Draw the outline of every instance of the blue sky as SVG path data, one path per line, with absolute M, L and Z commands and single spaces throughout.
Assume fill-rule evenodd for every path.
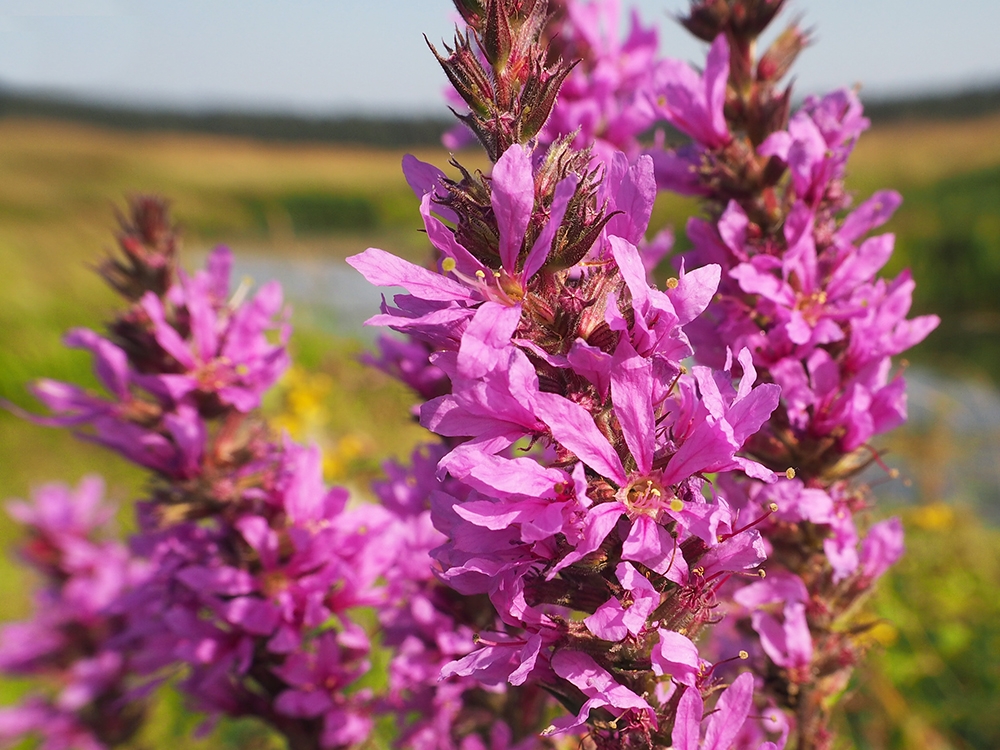
M 451 33 L 451 2 L 447 0 L 0 0 L 0 83 L 21 88 L 41 88 L 88 98 L 184 107 L 252 108 L 317 113 L 355 112 L 441 112 L 443 77 L 423 43 L 422 32 L 436 43 Z M 1000 0 L 792 0 L 784 17 L 800 16 L 817 31 L 817 44 L 805 52 L 798 66 L 797 91 L 807 93 L 861 83 L 865 93 L 881 95 L 911 91 L 938 91 L 1000 81 Z M 687 7 L 685 0 L 636 0 L 643 19 L 660 27 L 663 53 L 697 62 L 704 53 L 669 17 Z

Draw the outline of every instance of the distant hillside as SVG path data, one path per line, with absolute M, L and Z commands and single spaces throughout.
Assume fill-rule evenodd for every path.
M 942 120 L 967 119 L 1000 112 L 1000 83 L 991 86 L 966 89 L 955 92 L 922 96 L 911 96 L 894 98 L 865 98 L 866 115 L 876 124 L 905 120 L 918 120 L 925 119 Z
M 133 131 L 167 131 L 242 136 L 269 141 L 342 143 L 397 148 L 438 145 L 442 134 L 456 121 L 450 117 L 385 117 L 363 116 L 315 117 L 242 111 L 188 111 L 176 109 L 131 107 L 92 103 L 66 98 L 10 90 L 0 87 L 0 117 L 35 117 L 84 123 Z M 1000 112 L 1000 85 L 954 93 L 866 100 L 866 112 L 875 125 L 907 119 L 962 119 Z
M 269 141 L 342 143 L 395 148 L 440 144 L 441 136 L 455 121 L 446 117 L 379 117 L 361 116 L 319 117 L 236 111 L 187 111 L 175 109 L 130 107 L 91 103 L 65 98 L 18 92 L 0 88 L 0 117 L 34 117 L 83 123 L 134 131 L 162 131 L 242 136 Z

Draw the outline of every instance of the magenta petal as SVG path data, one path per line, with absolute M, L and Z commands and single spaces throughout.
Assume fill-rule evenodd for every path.
M 721 267 L 717 264 L 710 264 L 680 275 L 676 289 L 668 289 L 666 293 L 674 307 L 680 325 L 685 325 L 702 313 L 708 306 L 717 290 L 721 279 Z
M 347 263 L 356 269 L 371 283 L 376 286 L 401 286 L 412 294 L 422 299 L 447 302 L 459 300 L 470 300 L 474 297 L 467 287 L 439 274 L 416 265 L 376 248 L 369 248 L 365 252 L 347 258 Z
M 756 433 L 777 407 L 780 397 L 780 387 L 772 383 L 765 383 L 754 388 L 747 397 L 734 403 L 730 408 L 726 416 L 726 421 L 732 426 L 734 439 L 738 447 L 742 447 L 743 443 L 752 435 Z
M 715 711 L 709 719 L 702 750 L 730 750 L 736 737 L 743 725 L 750 710 L 753 691 L 753 676 L 747 672 L 743 672 L 734 681 L 722 694 L 717 702 Z
M 402 161 L 402 168 L 406 181 L 418 199 L 422 199 L 425 195 L 434 193 L 437 188 L 443 185 L 442 180 L 446 178 L 445 173 L 435 166 L 422 161 L 411 154 L 406 154 Z M 451 209 L 446 206 L 434 204 L 434 211 L 447 220 L 457 222 L 457 214 Z
M 534 205 L 534 183 L 530 158 L 525 148 L 515 143 L 498 159 L 491 174 L 492 184 L 491 202 L 499 230 L 499 251 L 502 267 L 510 274 L 517 272 L 517 262 Z
M 847 242 L 853 242 L 868 232 L 888 221 L 902 202 L 902 196 L 898 193 L 889 189 L 877 192 L 847 216 L 836 234 L 837 239 Z
M 777 131 L 767 137 L 757 150 L 758 154 L 764 156 L 774 156 L 786 163 L 789 161 L 789 152 L 791 148 L 793 140 L 791 134 L 786 131 Z
M 167 413 L 163 418 L 163 424 L 171 436 L 178 450 L 176 470 L 186 477 L 194 476 L 199 472 L 201 459 L 207 437 L 206 427 L 196 409 L 188 404 L 180 404 L 174 413 Z
M 158 344 L 171 356 L 185 368 L 195 369 L 196 363 L 186 344 L 174 328 L 167 324 L 161 299 L 151 292 L 147 292 L 141 299 L 140 304 L 149 317 L 153 325 L 153 333 Z
M 812 639 L 806 616 L 804 603 L 797 602 L 786 605 L 784 609 L 786 640 L 788 652 L 795 666 L 806 666 L 812 661 L 813 646 Z
M 785 668 L 796 668 L 806 666 L 811 659 L 812 643 L 805 617 L 805 606 L 800 602 L 790 602 L 784 606 L 784 624 L 780 623 L 775 617 L 759 609 L 751 614 L 751 624 L 760 637 L 761 646 L 774 663 Z
M 704 472 L 718 471 L 730 468 L 734 452 L 742 446 L 736 444 L 730 426 L 724 421 L 706 421 L 700 424 L 670 459 L 662 476 L 662 481 L 668 485 L 673 485 L 691 476 Z
M 847 296 L 864 283 L 869 282 L 888 261 L 893 251 L 895 236 L 891 234 L 883 234 L 868 239 L 860 245 L 856 252 L 848 256 L 832 274 L 827 285 L 826 291 L 831 298 Z
M 229 294 L 229 285 L 233 264 L 233 252 L 227 247 L 221 244 L 211 252 L 206 263 L 206 269 L 208 280 L 208 290 L 218 304 L 225 301 Z
M 542 467 L 534 458 L 520 457 L 510 459 L 502 458 L 462 445 L 449 454 L 446 464 L 448 471 L 475 488 L 495 496 L 499 493 L 516 494 L 539 498 L 555 496 L 554 487 L 568 478 L 559 469 Z
M 799 577 L 789 573 L 780 571 L 768 576 L 766 580 L 750 584 L 737 591 L 733 597 L 737 603 L 749 609 L 757 609 L 765 604 L 777 602 L 797 601 L 802 602 L 808 601 L 809 595 L 804 583 Z
M 235 526 L 247 542 L 258 554 L 264 567 L 269 568 L 274 567 L 277 561 L 279 552 L 279 543 L 278 536 L 269 526 L 266 520 L 259 516 L 244 516 L 235 522 Z
M 229 600 L 224 607 L 226 619 L 233 624 L 238 625 L 249 633 L 262 636 L 270 635 L 278 625 L 280 618 L 279 609 L 267 601 L 248 596 L 246 597 L 239 597 Z
M 0 401 L 4 408 L 21 417 L 35 423 L 50 426 L 71 426 L 87 422 L 112 410 L 114 404 L 95 397 L 77 386 L 62 382 L 42 378 L 31 384 L 30 391 L 35 397 L 52 412 L 64 414 L 60 417 L 43 417 L 34 415 L 5 400 Z
M 652 401 L 652 362 L 638 355 L 627 338 L 621 337 L 611 365 L 611 392 L 616 414 L 619 419 L 626 443 L 636 460 L 639 473 L 648 474 L 652 466 L 655 435 L 655 424 Z
M 864 575 L 868 580 L 873 580 L 879 577 L 892 565 L 898 560 L 904 551 L 903 530 L 901 521 L 897 518 L 892 518 L 875 524 L 869 531 L 862 545 L 860 556 L 860 564 Z
M 708 145 L 723 145 L 730 140 L 729 132 L 724 113 L 724 107 L 729 74 L 729 64 L 730 52 L 728 42 L 725 34 L 719 34 L 711 46 L 707 56 L 704 77 L 706 88 L 706 98 L 707 112 L 712 133 L 715 138 L 715 142 Z
M 607 396 L 610 385 L 610 373 L 613 357 L 599 348 L 590 345 L 578 337 L 573 344 L 567 356 L 567 361 L 574 371 L 588 380 L 596 387 L 603 398 Z
M 697 688 L 689 687 L 685 690 L 678 703 L 674 727 L 671 736 L 673 750 L 699 750 L 700 728 L 704 707 L 700 692 Z
M 578 561 L 597 549 L 607 537 L 625 511 L 624 506 L 618 502 L 600 504 L 590 509 L 587 515 L 583 532 L 583 538 L 576 548 L 556 564 L 548 573 L 546 577 L 549 581 L 561 570 Z
M 557 185 L 550 210 L 550 217 L 529 252 L 525 260 L 522 272 L 522 276 L 525 282 L 532 277 L 544 264 L 551 250 L 551 246 L 556 233 L 560 226 L 569 202 L 575 192 L 578 182 L 578 177 L 574 174 L 570 174 Z
M 597 664 L 593 658 L 581 652 L 562 649 L 552 657 L 552 667 L 556 673 L 582 690 L 588 697 L 601 699 L 603 705 L 621 709 L 650 709 L 649 704 L 642 698 L 627 688 L 616 682 L 613 676 Z
M 200 275 L 193 280 L 189 280 L 185 285 L 186 305 L 189 316 L 189 324 L 190 334 L 195 352 L 201 362 L 209 362 L 216 356 L 218 348 L 218 336 L 216 328 L 219 323 L 218 317 L 213 306 L 213 301 L 205 288 L 204 277 Z
M 621 641 L 627 636 L 628 630 L 624 622 L 625 611 L 617 598 L 613 597 L 604 603 L 591 615 L 584 619 L 584 623 L 590 631 L 600 639 L 613 642 Z
M 507 528 L 513 523 L 519 521 L 523 513 L 522 507 L 512 507 L 506 504 L 484 500 L 478 501 L 468 501 L 454 505 L 454 510 L 457 515 L 474 525 L 493 530 L 502 530 Z
M 250 573 L 229 566 L 209 567 L 193 565 L 185 568 L 176 573 L 176 579 L 196 592 L 227 595 L 229 596 L 247 594 L 256 590 L 256 583 Z
M 125 352 L 111 342 L 88 329 L 76 328 L 68 332 L 64 339 L 66 346 L 90 349 L 94 356 L 94 370 L 108 391 L 123 401 L 128 398 L 129 375 L 128 360 Z
M 622 486 L 627 482 L 627 476 L 620 459 L 608 441 L 597 427 L 588 411 L 578 404 L 556 394 L 539 392 L 536 397 L 536 412 L 540 419 L 550 428 L 553 438 L 575 454 L 579 459 L 599 473 Z
M 729 271 L 729 276 L 737 281 L 745 293 L 759 295 L 784 307 L 792 308 L 795 303 L 795 296 L 793 291 L 787 283 L 767 271 L 758 269 L 753 263 L 748 262 L 739 264 Z
M 328 710 L 333 705 L 330 697 L 326 691 L 320 690 L 296 690 L 290 689 L 283 692 L 277 696 L 274 706 L 276 712 L 285 716 L 300 718 L 311 718 L 320 716 Z
M 628 167 L 628 157 L 620 152 L 616 152 L 612 160 L 612 166 L 605 178 L 602 188 L 610 187 L 611 201 L 610 210 L 617 212 L 608 223 L 605 230 L 608 236 L 616 235 L 634 244 L 639 244 L 643 239 L 656 195 L 656 179 L 654 175 L 653 158 L 647 154 L 641 155 L 632 167 Z
M 462 336 L 459 353 L 458 366 L 463 377 L 471 379 L 479 379 L 488 373 L 501 367 L 510 361 L 512 350 L 511 337 L 516 329 L 521 317 L 521 310 L 520 306 L 510 307 L 494 302 L 487 302 L 479 307 Z
M 630 564 L 623 562 L 616 567 L 616 574 L 619 580 L 627 591 L 631 592 L 633 601 L 632 606 L 624 611 L 623 622 L 630 633 L 637 635 L 646 627 L 647 619 L 659 605 L 661 599 L 660 594 L 649 580 Z
M 526 680 L 532 670 L 533 670 L 542 645 L 541 637 L 535 633 L 529 637 L 519 656 L 521 664 L 509 675 L 508 681 L 513 685 L 522 685 Z
M 650 295 L 650 289 L 646 279 L 646 273 L 637 249 L 634 245 L 618 237 L 611 236 L 609 240 L 614 258 L 633 298 L 633 305 L 638 311 L 646 303 Z
M 907 399 L 905 379 L 900 375 L 895 378 L 890 384 L 878 390 L 873 397 L 870 409 L 873 425 L 874 433 L 884 433 L 904 423 L 907 418 Z
M 652 651 L 652 669 L 656 675 L 669 675 L 676 681 L 684 685 L 695 686 L 697 675 L 702 663 L 697 646 L 687 637 L 677 632 L 661 629 L 659 633 L 659 641 Z
M 738 257 L 746 256 L 746 239 L 749 220 L 745 212 L 736 200 L 730 200 L 717 225 L 719 235 L 728 248 Z
M 495 645 L 482 647 L 470 653 L 461 659 L 447 664 L 441 669 L 441 679 L 447 678 L 453 675 L 465 677 L 471 676 L 483 684 L 492 685 L 500 684 L 508 680 L 513 670 L 513 662 L 517 657 L 515 650 L 520 645 L 529 645 L 521 641 L 506 640 L 510 637 L 497 634 L 490 634 L 490 640 L 499 642 Z M 531 660 L 530 648 L 525 655 L 525 648 L 520 648 L 520 654 Z
M 458 270 L 471 276 L 478 270 L 489 274 L 489 270 L 460 244 L 456 240 L 453 232 L 435 217 L 431 215 L 431 194 L 427 193 L 421 200 L 420 211 L 429 240 L 444 256 L 452 258 L 455 262 Z
M 633 526 L 623 545 L 622 558 L 641 563 L 677 583 L 687 582 L 688 566 L 674 539 L 670 535 L 668 531 L 648 516 L 641 515 L 633 521 Z

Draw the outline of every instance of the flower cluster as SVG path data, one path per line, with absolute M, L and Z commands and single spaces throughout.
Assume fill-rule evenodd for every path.
M 642 152 L 638 137 L 652 127 L 657 118 L 651 95 L 658 76 L 658 36 L 655 27 L 643 25 L 637 11 L 631 13 L 628 32 L 624 39 L 619 38 L 620 8 L 617 2 L 564 2 L 555 2 L 545 33 L 549 40 L 550 48 L 564 59 L 579 61 L 562 86 L 554 108 L 538 139 L 544 145 L 573 133 L 573 145 L 579 149 L 591 148 L 594 159 L 608 164 L 616 153 L 622 152 L 632 161 Z
M 883 190 L 854 208 L 844 184 L 847 159 L 868 122 L 855 93 L 845 90 L 810 98 L 789 118 L 790 87 L 776 87 L 808 39 L 793 22 L 758 60 L 754 56 L 755 41 L 784 3 L 695 2 L 683 22 L 695 35 L 711 44 L 703 74 L 673 75 L 662 91 L 662 116 L 693 140 L 657 159 L 661 187 L 702 196 L 708 218 L 692 218 L 686 228 L 694 249 L 682 259 L 688 264 L 716 263 L 723 269 L 718 292 L 702 318 L 689 328 L 697 360 L 716 367 L 734 350 L 748 350 L 764 380 L 781 386 L 781 403 L 764 426 L 747 444 L 748 454 L 775 471 L 794 466 L 796 475 L 769 487 L 737 477 L 722 479 L 735 508 L 772 502 L 780 509 L 760 527 L 769 545 L 769 578 L 735 592 L 735 612 L 742 612 L 759 639 L 754 664 L 774 702 L 795 712 L 799 748 L 829 747 L 828 711 L 859 656 L 859 645 L 839 624 L 902 551 L 902 531 L 896 519 L 873 525 L 860 547 L 854 514 L 870 506 L 869 491 L 851 479 L 868 464 L 881 461 L 868 441 L 906 419 L 905 381 L 890 359 L 922 340 L 939 323 L 935 316 L 907 319 L 914 284 L 907 271 L 891 281 L 876 276 L 892 255 L 893 235 L 868 235 L 888 220 L 902 199 L 894 192 Z
M 859 532 L 855 516 L 872 502 L 857 473 L 880 457 L 868 441 L 906 419 L 905 382 L 891 360 L 935 328 L 934 316 L 907 320 L 913 280 L 877 278 L 892 250 L 892 235 L 869 236 L 899 206 L 899 195 L 882 191 L 852 210 L 844 182 L 847 158 L 867 123 L 852 91 L 810 98 L 793 115 L 781 81 L 809 39 L 794 23 L 757 59 L 756 40 L 783 7 L 783 0 L 694 0 L 682 24 L 710 45 L 703 70 L 658 55 L 656 34 L 633 15 L 628 36 L 618 40 L 618 3 L 532 0 L 454 0 L 465 28 L 437 58 L 467 113 L 459 116 L 492 162 L 488 175 L 453 162 L 454 176 L 408 155 L 403 162 L 434 256 L 425 268 L 373 247 L 347 261 L 374 285 L 403 288 L 368 323 L 393 329 L 370 362 L 410 386 L 420 400 L 412 414 L 435 438 L 371 487 L 378 504 L 353 504 L 346 490 L 323 484 L 321 452 L 276 434 L 259 413 L 261 399 L 287 368 L 289 327 L 279 285 L 230 289 L 231 253 L 220 247 L 194 275 L 178 269 L 178 237 L 161 200 L 136 198 L 101 274 L 128 304 L 103 333 L 73 329 L 65 343 L 90 352 L 103 393 L 45 379 L 31 388 L 49 414 L 25 415 L 116 451 L 152 476 L 127 545 L 104 539 L 100 481 L 86 479 L 75 492 L 53 484 L 10 511 L 29 531 L 22 555 L 43 579 L 33 619 L 0 630 L 0 671 L 49 677 L 54 686 L 0 712 L 0 743 L 36 734 L 50 750 L 120 746 L 137 735 L 153 690 L 169 680 L 211 721 L 220 716 L 254 716 L 282 734 L 294 750 L 363 747 L 380 716 L 395 720 L 397 746 L 417 750 L 554 750 L 571 742 L 592 750 L 668 747 L 689 750 L 828 748 L 830 711 L 861 651 L 845 619 L 902 551 L 902 529 L 894 518 Z M 672 237 L 645 238 L 658 189 L 700 196 L 704 212 L 686 227 L 692 246 L 660 289 L 650 278 Z M 691 140 L 682 146 L 642 145 L 640 135 L 665 122 Z M 376 620 L 387 675 L 359 684 L 371 667 L 371 633 L 359 623 Z
M 368 736 L 372 700 L 364 691 L 345 692 L 368 668 L 369 637 L 349 613 L 379 603 L 384 595 L 377 583 L 393 556 L 379 538 L 392 517 L 378 509 L 349 509 L 346 490 L 323 486 L 320 452 L 273 436 L 255 412 L 263 392 L 275 383 L 287 363 L 287 323 L 280 321 L 281 293 L 277 284 L 266 284 L 253 299 L 244 301 L 245 289 L 229 297 L 230 252 L 222 248 L 211 253 L 205 272 L 172 275 L 177 245 L 163 202 L 143 197 L 135 201 L 119 240 L 124 258 L 107 261 L 103 274 L 133 303 L 109 324 L 107 337 L 88 330 L 72 330 L 66 343 L 90 350 L 104 396 L 70 384 L 41 380 L 33 392 L 54 414 L 33 419 L 48 424 L 74 427 L 83 438 L 105 445 L 153 473 L 149 497 L 137 506 L 139 532 L 131 537 L 128 552 L 118 547 L 87 551 L 85 515 L 96 500 L 88 484 L 75 502 L 54 489 L 40 495 L 38 513 L 18 512 L 25 522 L 39 528 L 54 564 L 85 566 L 61 571 L 57 597 L 68 598 L 92 587 L 91 599 L 74 605 L 74 618 L 94 620 L 94 626 L 72 631 L 90 639 L 85 649 L 38 639 L 41 661 L 57 659 L 67 673 L 83 675 L 54 704 L 96 733 L 94 712 L 109 716 L 110 699 L 129 706 L 162 680 L 182 676 L 180 687 L 195 708 L 209 715 L 257 716 L 284 734 L 293 747 L 343 748 Z M 5 632 L 5 648 L 14 649 L 18 633 L 53 631 L 68 614 L 61 607 L 41 610 L 38 619 Z M 13 672 L 35 662 L 21 656 L 4 667 Z M 22 721 L 22 730 L 50 731 L 37 722 Z M 43 716 L 31 702 L 19 714 Z M 118 743 L 100 724 L 102 743 Z
M 425 230 L 437 253 L 436 269 L 424 269 L 374 248 L 347 260 L 374 284 L 405 288 L 370 321 L 408 335 L 411 348 L 447 378 L 448 393 L 428 399 L 419 409 L 421 424 L 443 438 L 436 476 L 418 482 L 442 541 L 433 551 L 441 580 L 459 594 L 452 611 L 470 599 L 489 602 L 495 615 L 478 621 L 477 648 L 444 668 L 443 675 L 485 685 L 544 688 L 573 712 L 552 722 L 544 734 L 585 731 L 602 747 L 698 741 L 702 695 L 718 690 L 713 666 L 701 658 L 692 640 L 714 616 L 719 588 L 733 575 L 755 575 L 765 553 L 756 525 L 770 510 L 738 512 L 705 481 L 709 474 L 738 469 L 767 482 L 775 478 L 769 468 L 736 455 L 778 404 L 777 385 L 757 385 L 748 350 L 739 354 L 742 377 L 734 385 L 731 362 L 716 371 L 699 365 L 689 374 L 680 362 L 693 353 L 683 329 L 703 311 L 717 291 L 720 268 L 711 265 L 681 273 L 662 290 L 650 287 L 640 251 L 656 190 L 651 158 L 612 154 L 607 169 L 592 170 L 591 152 L 575 150 L 565 138 L 546 146 L 524 137 L 497 154 L 489 177 L 464 171 L 456 183 L 434 167 L 408 156 L 403 168 L 420 201 Z M 736 736 L 749 710 L 750 688 L 744 679 L 713 720 Z M 478 75 L 489 78 L 489 36 L 478 33 L 482 53 L 443 61 L 481 66 Z M 486 148 L 503 141 L 504 117 L 477 125 Z M 510 48 L 537 49 L 538 30 L 523 24 Z M 483 14 L 506 12 L 504 2 L 488 2 Z M 434 654 L 445 654 L 438 629 Z
M 125 615 L 115 607 L 123 595 L 146 578 L 145 563 L 105 532 L 114 510 L 102 504 L 103 483 L 96 475 L 83 479 L 75 491 L 56 483 L 39 488 L 32 502 L 11 502 L 7 510 L 24 527 L 28 534 L 19 556 L 43 581 L 35 593 L 35 614 L 32 620 L 7 624 L 0 631 L 0 671 L 8 675 L 41 677 L 54 685 L 52 693 L 31 693 L 21 705 L 0 709 L 0 743 L 17 740 L 29 733 L 39 737 L 43 748 L 77 748 L 93 750 L 127 741 L 141 726 L 145 710 L 142 698 L 130 694 L 127 680 L 130 668 L 128 655 L 117 646 L 127 625 Z

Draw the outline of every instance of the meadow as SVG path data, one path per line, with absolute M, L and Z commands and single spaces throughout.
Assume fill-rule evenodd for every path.
M 0 122 L 0 397 L 30 407 L 24 384 L 36 376 L 92 382 L 87 355 L 62 348 L 60 334 L 72 325 L 99 326 L 115 299 L 90 269 L 113 244 L 114 211 L 128 194 L 153 191 L 169 197 L 184 235 L 187 265 L 192 268 L 216 242 L 229 244 L 237 253 L 287 260 L 335 260 L 375 245 L 420 261 L 426 252 L 415 201 L 399 170 L 401 152 L 329 145 L 286 145 L 227 137 L 123 132 L 51 121 L 8 118 Z M 845 698 L 849 731 L 858 747 L 1000 748 L 1000 661 L 1000 530 L 980 520 L 975 490 L 921 482 L 902 508 L 909 552 L 869 607 L 874 651 Z M 897 234 L 897 252 L 888 271 L 911 267 L 917 280 L 916 312 L 938 312 L 944 320 L 940 331 L 913 353 L 913 360 L 947 375 L 1000 385 L 1000 147 L 1000 115 L 950 122 L 901 122 L 877 127 L 862 138 L 851 164 L 849 183 L 861 198 L 886 186 L 902 191 L 906 202 L 887 229 Z M 314 308 L 294 313 L 296 368 L 267 407 L 278 423 L 300 436 L 319 440 L 328 451 L 327 472 L 332 481 L 350 481 L 360 490 L 386 457 L 406 455 L 422 434 L 406 415 L 411 398 L 401 386 L 356 361 L 364 345 L 323 325 Z M 44 481 L 75 482 L 87 472 L 106 476 L 111 497 L 123 502 L 141 495 L 143 477 L 102 450 L 77 442 L 64 432 L 30 425 L 0 410 L 0 497 L 21 497 Z M 910 432 L 887 440 L 888 446 L 934 476 L 961 447 Z M 26 615 L 30 584 L 7 556 L 0 564 L 4 620 Z M 146 742 L 165 747 L 195 721 L 167 700 Z M 694 205 L 686 200 L 661 198 L 654 212 L 654 228 L 673 224 L 683 249 L 683 223 Z M 270 740 L 247 722 L 224 726 L 214 744 L 266 748 Z M 9 548 L 16 540 L 16 527 L 1 517 L 0 544 Z M 449 158 L 444 149 L 423 149 L 418 157 L 443 166 Z M 13 699 L 20 686 L 0 684 L 0 704 Z M 459 155 L 465 165 L 476 167 L 480 156 Z

